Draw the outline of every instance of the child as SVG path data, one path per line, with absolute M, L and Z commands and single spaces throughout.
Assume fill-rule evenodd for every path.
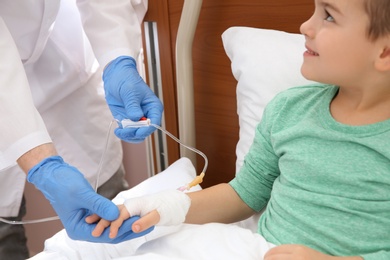
M 108 225 L 113 238 L 123 220 L 133 215 L 141 215 L 141 219 L 134 223 L 133 230 L 138 233 L 153 225 L 172 225 L 182 223 L 234 222 L 247 218 L 267 206 L 259 221 L 258 232 L 268 241 L 278 246 L 266 253 L 265 259 L 334 259 L 336 255 L 343 259 L 390 259 L 390 76 L 390 0 L 315 0 L 315 11 L 312 17 L 301 26 L 301 31 L 306 37 L 306 49 L 301 71 L 306 78 L 325 84 L 292 88 L 279 94 L 270 102 L 256 131 L 255 139 L 240 171 L 229 184 L 221 184 L 196 192 L 186 194 L 178 191 L 171 191 L 127 201 L 121 208 L 121 217 L 112 223 L 101 219 L 92 235 L 98 236 Z M 97 217 L 89 217 L 87 222 L 93 222 Z

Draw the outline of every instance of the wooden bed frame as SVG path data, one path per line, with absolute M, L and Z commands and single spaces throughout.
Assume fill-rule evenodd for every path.
M 236 108 L 236 81 L 232 75 L 230 61 L 226 55 L 222 45 L 221 34 L 228 28 L 232 26 L 245 26 L 281 30 L 298 34 L 300 24 L 309 18 L 314 9 L 314 0 L 308 0 L 212 0 L 203 0 L 197 28 L 195 34 L 192 53 L 193 57 L 193 65 L 195 117 L 195 130 L 196 148 L 205 153 L 209 160 L 209 166 L 202 186 L 205 187 L 230 180 L 235 176 L 236 146 L 239 137 L 238 133 L 239 129 Z M 161 79 L 163 90 L 164 115 L 167 130 L 178 136 L 176 79 L 175 70 L 175 48 L 177 32 L 184 0 L 149 0 L 149 9 L 144 21 L 153 21 L 157 23 L 161 65 Z M 168 146 L 168 163 L 172 163 L 180 157 L 179 146 L 171 140 L 167 140 Z M 200 172 L 203 167 L 203 159 L 198 156 L 196 168 Z

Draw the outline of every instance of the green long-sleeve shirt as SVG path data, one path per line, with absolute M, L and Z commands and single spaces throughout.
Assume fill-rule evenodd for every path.
M 235 178 L 230 183 L 239 195 L 252 209 L 259 211 L 268 203 L 267 207 L 259 222 L 258 232 L 270 242 L 276 244 L 302 244 L 328 254 L 341 256 L 360 255 L 367 260 L 390 260 L 390 120 L 363 126 L 350 126 L 339 123 L 332 118 L 329 107 L 331 101 L 338 91 L 338 87 L 326 85 L 316 85 L 292 88 L 281 93 L 270 102 L 265 111 L 261 123 L 257 126 L 254 141 L 245 159 L 244 165 Z

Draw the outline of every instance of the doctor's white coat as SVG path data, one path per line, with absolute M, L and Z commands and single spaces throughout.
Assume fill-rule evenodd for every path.
M 59 154 L 69 163 L 78 168 L 93 185 L 104 144 L 106 135 L 112 116 L 105 102 L 101 79 L 101 69 L 113 59 L 121 55 L 128 55 L 137 59 L 141 45 L 141 34 L 140 23 L 147 9 L 147 0 L 3 0 L 0 3 L 0 170 L 0 216 L 15 216 L 18 212 L 25 184 L 25 175 L 16 164 L 16 160 L 27 151 L 39 145 L 53 141 Z M 122 160 L 122 152 L 119 139 L 111 135 L 110 148 L 105 160 L 100 183 L 105 183 L 118 168 Z

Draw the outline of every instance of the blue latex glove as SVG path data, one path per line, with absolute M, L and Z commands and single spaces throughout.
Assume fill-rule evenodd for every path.
M 92 187 L 82 174 L 76 168 L 66 164 L 60 156 L 52 156 L 43 160 L 29 171 L 27 176 L 27 180 L 35 185 L 44 195 L 48 199 L 58 215 L 67 232 L 69 237 L 76 240 L 82 240 L 91 242 L 112 243 L 117 243 L 144 235 L 150 232 L 153 228 L 141 233 L 134 233 L 131 229 L 132 224 L 138 217 L 130 218 L 128 222 L 123 224 L 120 229 L 118 235 L 115 239 L 110 239 L 107 230 L 99 237 L 93 237 L 92 232 L 97 224 L 87 224 L 84 218 L 94 213 L 103 218 L 111 221 L 116 219 L 119 215 L 118 207 L 109 200 L 101 196 L 94 191 Z
M 132 57 L 126 56 L 120 56 L 107 65 L 103 73 L 103 77 L 106 100 L 114 118 L 120 121 L 124 119 L 129 119 L 133 121 L 138 121 L 143 117 L 150 119 L 152 124 L 160 125 L 163 110 L 163 106 L 161 102 L 153 92 L 146 84 L 138 72 L 136 66 L 136 62 Z M 121 139 L 128 142 L 137 143 L 141 142 L 155 130 L 155 127 L 125 128 L 119 127 L 115 130 L 115 134 Z

